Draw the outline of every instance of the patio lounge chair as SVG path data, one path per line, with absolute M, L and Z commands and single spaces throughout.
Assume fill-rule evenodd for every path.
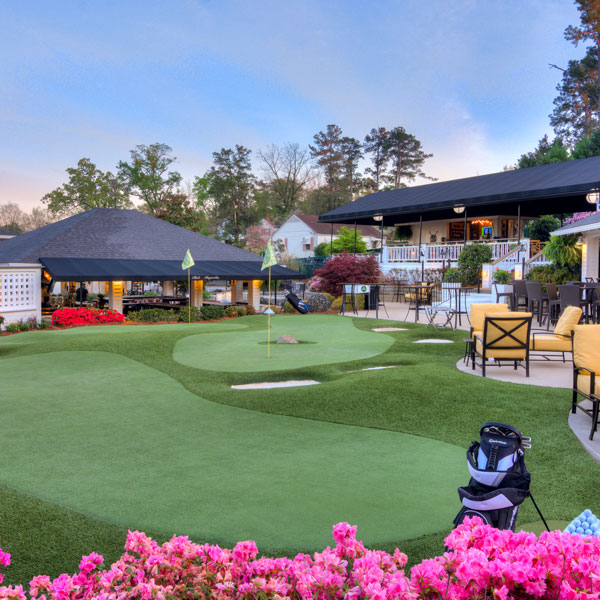
M 592 425 L 589 437 L 592 441 L 597 428 L 600 398 L 600 325 L 581 325 L 576 327 L 573 336 L 573 380 L 572 413 L 576 413 L 578 408 L 592 418 Z M 578 395 L 591 402 L 593 406 L 589 408 L 577 403 Z
M 486 376 L 486 366 L 494 365 L 501 366 L 502 361 L 513 362 L 515 371 L 520 363 L 524 363 L 527 378 L 529 375 L 529 349 L 532 314 L 514 311 L 505 311 L 485 314 L 483 333 L 474 335 L 474 351 L 473 370 L 476 366 L 476 358 L 481 356 L 482 377 Z
M 543 360 L 552 360 L 547 353 L 557 353 L 562 354 L 562 361 L 566 363 L 565 352 L 572 352 L 572 332 L 578 324 L 582 316 L 582 312 L 581 308 L 574 306 L 567 306 L 557 323 L 554 332 L 549 333 L 544 330 L 533 332 L 530 341 L 530 350 L 533 352 L 539 352 Z

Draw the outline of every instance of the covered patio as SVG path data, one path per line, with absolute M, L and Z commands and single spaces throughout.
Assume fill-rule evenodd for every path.
M 229 282 L 232 295 L 220 303 L 233 304 L 246 303 L 260 311 L 260 285 L 268 276 L 268 270 L 262 270 L 262 257 L 133 210 L 96 208 L 3 242 L 0 248 L 0 310 L 7 322 L 30 319 L 41 320 L 43 298 L 48 296 L 58 281 L 64 292 L 72 292 L 83 283 L 94 283 L 97 289 L 108 297 L 108 307 L 122 313 L 130 301 L 124 297 L 129 282 L 160 282 L 163 297 L 171 305 L 203 306 L 205 281 L 218 280 Z M 175 296 L 175 282 L 188 282 L 188 271 L 182 269 L 182 260 L 188 248 L 196 264 L 190 269 L 191 288 L 185 295 Z M 273 266 L 272 279 L 303 279 L 304 275 L 281 266 Z M 244 298 L 244 285 L 247 290 Z

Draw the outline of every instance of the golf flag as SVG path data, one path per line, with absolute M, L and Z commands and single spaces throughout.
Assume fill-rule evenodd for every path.
M 269 240 L 266 248 L 261 269 L 262 270 L 278 263 L 272 245 L 271 240 Z
M 192 257 L 189 249 L 187 249 L 187 250 L 182 263 L 182 270 L 185 270 L 190 268 L 194 266 L 196 264 L 195 263 Z

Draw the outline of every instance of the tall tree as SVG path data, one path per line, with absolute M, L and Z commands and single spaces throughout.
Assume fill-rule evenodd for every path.
M 587 137 L 582 138 L 575 146 L 571 153 L 571 158 L 573 159 L 586 158 L 594 156 L 600 156 L 600 129 L 596 129 Z
M 142 200 L 148 213 L 154 215 L 161 205 L 169 196 L 177 191 L 182 180 L 182 176 L 176 171 L 169 171 L 171 164 L 175 162 L 176 158 L 172 156 L 172 148 L 166 144 L 157 143 L 149 145 L 137 145 L 135 149 L 130 151 L 131 162 L 120 161 L 118 165 L 119 173 L 119 178 L 123 181 L 129 192 Z
M 569 25 L 565 31 L 565 39 L 577 46 L 580 41 L 591 41 L 595 44 L 596 56 L 596 63 L 600 65 L 600 2 L 597 0 L 575 0 L 575 4 L 580 14 L 580 26 Z M 600 91 L 600 70 L 597 71 L 597 84 L 596 89 Z M 600 112 L 600 104 L 596 95 L 596 109 Z M 600 113 L 597 120 L 600 121 Z
M 596 113 L 598 106 L 598 58 L 594 48 L 589 48 L 585 57 L 580 60 L 570 60 L 566 69 L 551 64 L 563 73 L 561 82 L 557 86 L 558 95 L 553 101 L 554 109 L 550 116 L 550 122 L 556 134 L 563 139 L 571 146 L 582 138 L 588 136 L 593 128 L 597 126 L 598 120 Z
M 89 158 L 83 158 L 78 161 L 77 167 L 65 169 L 69 176 L 69 181 L 46 195 L 42 198 L 42 202 L 46 204 L 50 212 L 57 217 L 65 217 L 97 207 L 114 208 L 129 208 L 133 206 L 124 187 L 117 178 L 110 172 L 104 173 L 93 164 Z
M 426 154 L 422 149 L 421 142 L 413 135 L 408 133 L 404 128 L 399 126 L 394 128 L 389 132 L 386 150 L 389 156 L 390 162 L 390 173 L 388 180 L 392 189 L 397 189 L 405 186 L 403 180 L 411 181 L 418 177 L 434 180 L 423 172 L 422 167 L 426 159 L 432 157 L 432 154 Z
M 325 132 L 321 131 L 313 136 L 314 144 L 309 146 L 312 158 L 314 158 L 316 163 L 321 169 L 324 175 L 326 192 L 323 210 L 330 210 L 344 203 L 348 199 L 342 194 L 343 188 L 342 180 L 344 175 L 345 159 L 342 142 L 343 136 L 341 128 L 334 124 L 329 124 Z
M 190 230 L 201 233 L 206 233 L 207 227 L 205 215 L 189 198 L 185 193 L 179 192 L 168 194 L 163 200 L 160 205 L 154 212 L 155 217 L 168 222 Z
M 347 202 L 353 201 L 355 194 L 359 188 L 361 180 L 361 176 L 358 170 L 358 165 L 360 160 L 363 156 L 362 145 L 360 141 L 355 138 L 349 137 L 343 137 L 341 141 L 341 148 L 343 156 L 343 180 L 347 195 Z
M 212 213 L 218 224 L 221 235 L 239 247 L 243 244 L 243 235 L 247 227 L 252 224 L 254 217 L 253 210 L 253 195 L 255 179 L 251 171 L 250 155 L 251 151 L 243 146 L 236 145 L 235 150 L 222 148 L 219 152 L 213 153 L 213 165 L 206 177 L 208 186 L 207 190 L 212 202 Z
M 568 152 L 561 139 L 557 137 L 550 143 L 547 135 L 543 135 L 545 136 L 538 142 L 538 146 L 532 151 L 522 155 L 517 162 L 517 168 L 523 168 L 566 161 L 569 160 Z
M 282 146 L 270 145 L 265 150 L 259 151 L 258 156 L 262 162 L 262 168 L 264 175 L 265 188 L 273 197 L 272 205 L 277 216 L 286 217 L 297 208 L 302 192 L 312 177 L 309 150 L 295 143 L 289 143 Z
M 388 137 L 389 133 L 385 127 L 381 127 L 371 129 L 370 133 L 365 136 L 364 145 L 363 147 L 365 152 L 370 155 L 372 166 L 366 169 L 366 173 L 370 175 L 373 181 L 373 188 L 375 192 L 379 191 L 383 183 L 387 165 L 389 161 L 388 148 Z

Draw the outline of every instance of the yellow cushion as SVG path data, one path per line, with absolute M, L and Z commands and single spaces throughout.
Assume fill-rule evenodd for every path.
M 470 311 L 470 321 L 472 329 L 478 331 L 482 331 L 484 323 L 485 316 L 487 312 L 493 312 L 497 313 L 499 312 L 508 311 L 508 305 L 496 303 L 483 303 L 479 304 L 471 304 Z
M 579 373 L 577 377 L 577 390 L 584 394 L 590 395 L 590 389 L 591 377 L 588 375 L 584 375 Z M 597 375 L 595 379 L 595 386 L 594 395 L 600 396 L 600 375 Z
M 573 359 L 575 367 L 584 367 L 600 375 L 600 325 L 576 325 L 573 341 Z
M 531 317 L 531 313 L 503 310 L 499 312 L 486 313 L 484 321 L 485 343 L 485 354 L 486 358 L 494 358 L 525 359 L 527 353 L 526 348 L 518 348 L 518 344 L 526 344 L 528 340 L 529 328 L 529 324 L 522 320 L 527 317 Z M 483 356 L 484 342 L 484 335 L 476 337 L 476 352 Z M 510 317 L 514 319 L 509 319 L 496 323 L 488 320 L 486 329 L 486 320 L 495 317 L 503 318 Z M 507 336 L 503 330 L 511 331 L 516 328 L 511 334 L 513 337 Z
M 582 314 L 582 310 L 580 307 L 572 306 L 567 306 L 555 326 L 554 333 L 558 335 L 570 336 L 572 331 L 578 324 Z
M 478 337 L 483 338 L 483 331 L 481 330 L 475 330 L 473 331 L 472 332 L 472 338 Z
M 571 352 L 571 342 L 570 338 L 562 338 L 551 334 L 537 334 L 531 336 L 530 343 L 530 350 L 545 351 Z

